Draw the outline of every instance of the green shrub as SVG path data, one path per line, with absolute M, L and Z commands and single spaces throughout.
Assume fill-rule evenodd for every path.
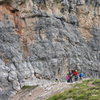
M 33 89 L 37 87 L 38 86 L 23 86 L 22 89 Z

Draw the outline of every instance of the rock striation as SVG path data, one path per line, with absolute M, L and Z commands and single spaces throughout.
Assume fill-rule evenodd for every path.
M 14 91 L 19 91 L 23 86 L 28 85 L 35 85 L 40 82 L 36 80 L 40 80 L 44 79 L 48 80 L 57 78 L 59 79 L 63 77 L 67 72 L 69 68 L 73 68 L 78 69 L 83 72 L 89 77 L 100 78 L 100 0 L 0 0 L 0 100 L 6 100 L 10 94 Z

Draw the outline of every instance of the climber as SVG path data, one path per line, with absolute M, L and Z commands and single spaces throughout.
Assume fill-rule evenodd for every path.
M 75 81 L 78 81 L 78 72 L 79 71 L 75 70 L 74 69 L 73 74 Z
M 73 74 L 71 69 L 70 69 L 68 74 L 69 76 L 69 82 L 73 82 Z
M 70 82 L 68 73 L 66 76 L 67 83 L 68 82 Z
M 83 80 L 81 79 L 85 76 L 84 73 L 80 72 L 82 73 L 79 73 L 80 80 Z

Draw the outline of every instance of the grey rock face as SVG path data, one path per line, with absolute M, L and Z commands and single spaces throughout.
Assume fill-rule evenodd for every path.
M 2 100 L 2 97 L 6 98 L 11 95 L 12 91 L 19 91 L 23 86 L 28 85 L 41 84 L 38 80 L 44 79 L 48 80 L 57 78 L 60 79 L 65 76 L 69 68 L 77 69 L 85 73 L 88 77 L 100 78 L 100 23 L 100 19 L 98 7 L 99 3 L 97 5 L 93 5 L 94 0 L 93 2 L 82 0 L 61 0 L 57 2 L 52 0 L 24 0 L 12 0 L 10 7 L 6 7 L 1 3 L 0 7 L 4 9 L 4 13 L 3 10 L 0 10 L 1 13 L 0 18 L 0 88 L 3 92 L 0 92 L 0 99 Z
M 93 33 L 93 39 L 92 37 L 91 43 L 92 49 L 95 51 L 100 51 L 100 43 L 99 45 L 100 41 L 100 26 L 94 26 L 91 30 L 92 35 Z

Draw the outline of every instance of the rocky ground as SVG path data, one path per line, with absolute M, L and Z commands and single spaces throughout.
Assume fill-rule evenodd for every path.
M 33 89 L 28 87 L 19 91 L 15 96 L 9 99 L 10 100 L 47 100 L 47 99 L 55 94 L 64 92 L 65 90 L 69 90 L 67 89 L 73 88 L 73 86 L 77 83 L 81 83 L 85 80 L 89 80 L 89 78 L 85 78 L 87 79 L 83 79 L 82 81 L 72 82 L 74 83 L 60 82 L 48 82 L 44 84 L 40 84 L 42 85 L 36 87 Z M 92 86 L 91 82 L 90 84 L 89 82 L 89 86 Z
M 45 100 L 51 96 L 57 93 L 62 92 L 67 89 L 71 88 L 72 86 L 72 84 L 68 84 L 67 82 L 53 82 L 55 83 L 47 84 L 46 84 L 42 86 L 37 87 L 34 89 L 30 91 L 25 91 L 27 92 L 23 91 L 21 91 L 13 98 L 8 99 L 10 100 Z

